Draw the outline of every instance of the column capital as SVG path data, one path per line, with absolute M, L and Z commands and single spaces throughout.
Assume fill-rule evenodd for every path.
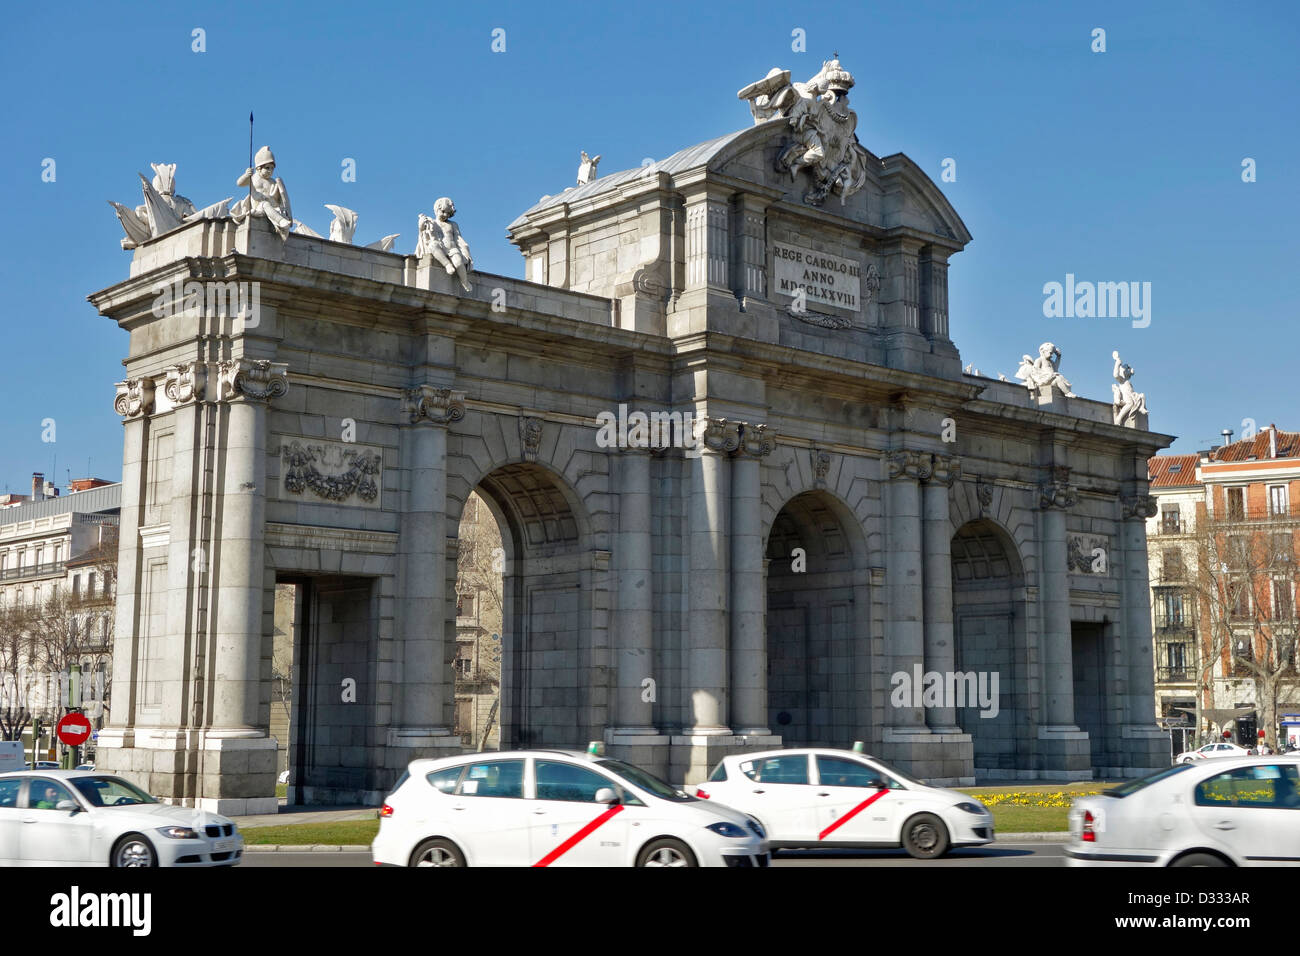
M 287 394 L 287 364 L 258 359 L 234 359 L 218 363 L 218 401 L 233 401 L 241 399 L 253 402 L 268 403 L 270 399 Z
M 1040 485 L 1040 495 L 1039 508 L 1045 510 L 1056 508 L 1064 510 L 1073 507 L 1077 502 L 1077 489 L 1070 484 L 1070 468 L 1063 466 L 1052 466 L 1049 479 Z
M 763 424 L 740 423 L 739 438 L 739 446 L 734 453 L 737 458 L 747 458 L 760 459 L 771 453 L 775 447 L 775 436 L 769 432 L 767 426 Z
M 1158 506 L 1155 496 L 1148 494 L 1141 494 L 1132 496 L 1122 496 L 1120 500 L 1122 505 L 1122 515 L 1125 520 L 1145 520 L 1155 516 L 1158 512 Z
M 464 393 L 447 388 L 440 388 L 425 384 L 404 390 L 403 398 L 403 418 L 410 424 L 430 423 L 440 425 L 444 425 L 464 419 L 465 414 Z
M 154 380 L 146 375 L 138 378 L 129 378 L 122 382 L 114 383 L 117 391 L 114 402 L 114 410 L 127 420 L 143 417 L 151 413 L 154 406 Z
M 961 459 L 956 456 L 936 455 L 933 458 L 932 473 L 931 477 L 936 485 L 941 483 L 951 488 L 961 474 Z
M 207 374 L 206 364 L 198 362 L 188 362 L 166 367 L 165 374 L 164 393 L 174 407 L 200 400 L 204 397 Z
M 705 424 L 702 439 L 705 450 L 720 453 L 730 453 L 736 451 L 741 445 L 740 430 L 740 422 L 719 418 L 707 417 L 699 420 Z
M 898 450 L 888 453 L 889 479 L 894 480 L 902 478 L 924 481 L 929 480 L 933 472 L 933 465 L 930 454 L 912 450 Z

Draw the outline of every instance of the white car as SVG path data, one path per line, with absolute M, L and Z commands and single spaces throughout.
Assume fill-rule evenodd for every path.
M 1250 756 L 1247 749 L 1231 743 L 1219 741 L 1207 744 L 1197 749 L 1180 753 L 1175 759 L 1175 763 L 1190 763 L 1203 759 L 1233 756 Z
M 1065 850 L 1069 866 L 1221 866 L 1300 865 L 1300 757 L 1261 756 L 1180 763 L 1152 775 L 1120 785 L 1097 796 L 1075 798 L 1068 816 L 1072 841 Z
M 164 804 L 120 777 L 92 772 L 62 771 L 23 771 L 0 774 L 0 866 L 201 867 L 238 865 L 244 842 L 233 821 L 219 815 Z
M 931 787 L 870 756 L 853 751 L 817 748 L 772 751 L 724 756 L 707 782 L 696 789 L 697 794 L 756 817 L 767 831 L 771 848 L 822 847 L 902 847 L 912 856 L 923 859 L 939 857 L 951 847 L 989 844 L 994 838 L 993 816 L 978 800 L 957 791 Z
M 692 796 L 631 765 L 602 756 L 559 750 L 504 752 L 412 761 L 380 811 L 380 830 L 371 847 L 375 865 L 418 866 L 707 866 L 764 867 L 771 861 L 764 833 L 755 821 L 738 812 Z

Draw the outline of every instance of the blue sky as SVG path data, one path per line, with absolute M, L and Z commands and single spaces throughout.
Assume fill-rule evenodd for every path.
M 107 199 L 139 204 L 138 172 L 153 162 L 178 162 L 177 190 L 201 206 L 237 193 L 233 182 L 247 164 L 249 110 L 256 111 L 256 144 L 273 146 L 297 216 L 324 234 L 328 201 L 359 210 L 358 242 L 399 231 L 398 251 L 414 249 L 416 216 L 450 194 L 479 269 L 521 277 L 522 261 L 504 228 L 524 208 L 572 183 L 580 149 L 602 154 L 601 173 L 614 172 L 750 124 L 748 109 L 734 93 L 778 64 L 806 80 L 835 50 L 858 81 L 851 95 L 862 143 L 878 156 L 904 151 L 939 183 L 975 238 L 950 268 L 951 330 L 965 362 L 1013 377 L 1019 356 L 1049 338 L 1064 350 L 1062 369 L 1080 395 L 1110 400 L 1110 350 L 1119 348 L 1148 399 L 1153 429 L 1181 436 L 1173 451 L 1194 451 L 1247 418 L 1300 429 L 1295 384 L 1300 259 L 1297 107 L 1300 102 L 1300 6 L 1293 3 L 883 3 L 818 5 L 774 3 L 436 5 L 318 1 L 306 3 L 15 5 L 7 9 L 0 70 L 6 91 L 0 171 L 7 221 L 0 237 L 0 272 L 7 308 L 1 349 L 0 490 L 26 491 L 31 475 L 120 478 L 121 426 L 111 406 L 127 336 L 85 302 L 85 295 L 126 278 L 130 257 Z M 1042 286 L 1069 273 L 1081 280 L 1151 282 L 1152 322 L 1142 330 L 1121 319 L 1045 319 Z M 343 159 L 356 159 L 357 182 L 340 180 Z M 943 161 L 956 159 L 956 182 L 940 182 Z M 1257 182 L 1241 182 L 1245 157 L 1256 161 Z M 1096 27 L 1106 30 L 1106 53 L 1090 50 Z M 806 31 L 807 52 L 791 51 L 794 29 Z M 495 28 L 505 29 L 505 53 L 490 50 Z M 44 419 L 55 419 L 55 443 L 42 442 Z M 192 51 L 194 28 L 205 30 L 206 52 Z M 55 159 L 55 182 L 41 181 L 45 158 Z

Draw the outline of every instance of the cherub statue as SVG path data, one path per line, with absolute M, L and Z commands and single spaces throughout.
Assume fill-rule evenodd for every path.
M 467 270 L 472 268 L 472 260 L 468 244 L 463 238 L 458 227 L 450 218 L 457 212 L 451 198 L 441 197 L 434 204 L 435 219 L 421 213 L 418 222 L 418 238 L 416 257 L 431 256 L 443 265 L 448 275 L 456 275 L 466 293 L 473 289 L 467 278 Z
M 1132 367 L 1122 363 L 1118 351 L 1111 352 L 1114 363 L 1113 375 L 1118 384 L 1112 385 L 1114 424 L 1129 427 L 1137 427 L 1138 423 L 1137 415 L 1148 415 L 1144 393 L 1137 393 L 1130 382 L 1134 373 Z
M 577 177 L 577 185 L 581 186 L 591 182 L 596 178 L 596 170 L 602 155 L 597 155 L 593 158 L 588 156 L 584 149 L 581 153 L 581 161 Z
M 251 185 L 251 195 L 240 199 L 230 210 L 232 218 L 240 223 L 250 215 L 266 217 L 282 239 L 286 239 L 294 224 L 288 194 L 282 179 L 273 177 L 276 164 L 275 158 L 269 147 L 265 146 L 257 151 L 253 167 L 248 168 L 237 180 L 237 185 L 242 187 Z
M 1053 343 L 1047 342 L 1039 346 L 1039 356 L 1036 360 L 1027 355 L 1023 355 L 1020 368 L 1016 374 L 1016 378 L 1022 380 L 1033 396 L 1045 388 L 1057 388 L 1066 397 L 1075 397 L 1069 382 L 1059 371 L 1061 352 Z

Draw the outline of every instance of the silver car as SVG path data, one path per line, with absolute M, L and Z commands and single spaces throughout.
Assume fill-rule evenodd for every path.
M 162 803 L 124 779 L 104 773 L 55 770 L 0 773 L 0 866 L 195 867 L 230 866 L 240 863 L 244 843 L 233 821 L 218 815 Z

